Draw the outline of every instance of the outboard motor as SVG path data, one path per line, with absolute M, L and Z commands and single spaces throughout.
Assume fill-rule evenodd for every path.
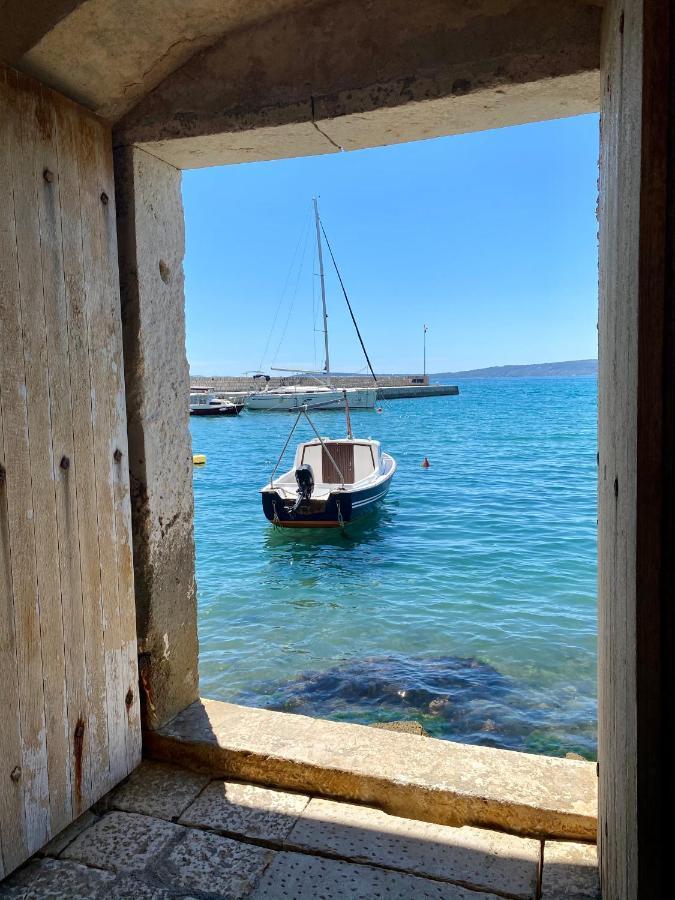
M 290 511 L 290 515 L 294 515 L 302 503 L 310 501 L 314 486 L 314 479 L 312 467 L 308 464 L 304 464 L 295 469 L 295 477 L 298 488 L 297 493 L 297 498 L 294 505 Z

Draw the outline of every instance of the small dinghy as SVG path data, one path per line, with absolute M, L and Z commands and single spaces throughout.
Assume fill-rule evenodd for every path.
M 268 520 L 281 527 L 340 527 L 355 521 L 375 509 L 387 495 L 397 464 L 389 454 L 383 452 L 377 440 L 354 438 L 351 431 L 348 402 L 345 397 L 348 437 L 336 440 L 320 436 L 304 408 L 299 412 L 270 480 L 261 490 L 263 511 Z M 275 474 L 301 416 L 306 417 L 317 438 L 300 444 L 296 450 L 293 468 L 275 479 Z

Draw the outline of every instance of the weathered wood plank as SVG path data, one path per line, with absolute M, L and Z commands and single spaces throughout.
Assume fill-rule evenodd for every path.
M 65 661 L 56 508 L 55 471 L 61 458 L 55 459 L 52 438 L 52 399 L 49 368 L 45 291 L 52 292 L 61 275 L 58 269 L 43 270 L 43 261 L 51 262 L 51 248 L 56 240 L 57 223 L 52 210 L 53 234 L 49 236 L 47 182 L 43 175 L 46 166 L 43 159 L 53 157 L 53 114 L 49 103 L 44 103 L 38 86 L 19 78 L 21 148 L 14 164 L 14 178 L 18 201 L 15 206 L 22 311 L 26 385 L 29 399 L 28 408 L 29 441 L 35 536 L 46 731 L 50 835 L 62 830 L 72 819 L 67 719 Z
M 28 853 L 38 850 L 50 836 L 47 754 L 37 566 L 36 555 L 35 511 L 32 488 L 31 448 L 29 437 L 32 424 L 38 429 L 40 424 L 31 413 L 32 406 L 39 408 L 41 388 L 38 378 L 27 379 L 27 369 L 40 367 L 39 346 L 25 354 L 24 335 L 31 330 L 24 327 L 23 310 L 43 289 L 34 272 L 40 251 L 35 246 L 37 231 L 30 233 L 35 191 L 34 180 L 26 175 L 35 157 L 22 140 L 21 121 L 33 121 L 35 113 L 35 96 L 19 93 L 16 75 L 8 72 L 5 85 L 8 89 L 7 115 L 3 116 L 3 138 L 10 156 L 12 179 L 13 212 L 16 230 L 16 289 L 11 297 L 3 290 L 4 309 L 0 310 L 2 321 L 0 360 L 5 458 L 12 463 L 8 468 L 6 489 L 14 603 L 18 682 L 21 690 L 20 715 L 22 750 L 20 779 L 22 784 L 25 822 L 24 845 Z M 39 437 L 36 433 L 34 453 L 38 454 Z
M 123 368 L 110 129 L 88 112 L 22 75 L 0 67 L 0 114 L 3 124 L 0 152 L 0 348 L 0 656 L 0 684 L 3 690 L 3 719 L 0 731 L 0 753 L 7 776 L 0 779 L 0 877 L 7 874 L 122 778 L 141 759 Z
M 113 330 L 112 350 L 111 427 L 115 449 L 113 453 L 114 467 L 113 471 L 118 589 L 118 600 L 120 620 L 120 660 L 123 695 L 126 748 L 126 775 L 141 762 L 142 745 L 138 683 L 138 662 L 134 587 L 126 405 L 122 343 L 122 332 L 115 201 L 114 170 L 111 141 L 105 133 L 100 136 L 102 183 L 109 202 L 103 207 L 103 226 L 101 250 L 108 308 Z
M 64 646 L 65 657 L 66 717 L 63 721 L 66 736 L 68 791 L 67 821 L 83 812 L 82 777 L 85 767 L 83 742 L 79 737 L 79 731 L 87 716 L 86 669 L 84 649 L 83 607 L 77 496 L 77 476 L 80 459 L 75 453 L 71 380 L 79 380 L 83 374 L 71 364 L 69 342 L 69 319 L 63 256 L 63 212 L 61 206 L 61 178 L 68 180 L 72 169 L 71 156 L 59 158 L 57 110 L 60 106 L 49 92 L 42 88 L 41 100 L 43 128 L 39 139 L 36 177 L 40 198 L 39 208 L 49 384 L 52 419 L 52 434 Z M 63 822 L 55 831 L 65 827 Z
M 630 4 L 626 11 L 626 52 L 640 72 L 641 104 L 630 104 L 631 120 L 627 139 L 633 147 L 639 134 L 640 153 L 632 152 L 633 177 L 640 185 L 639 205 L 627 211 L 629 222 L 639 222 L 638 250 L 636 345 L 637 390 L 635 400 L 636 429 L 635 546 L 636 652 L 630 675 L 635 681 L 637 713 L 636 753 L 627 770 L 637 781 L 637 842 L 625 864 L 637 869 L 637 896 L 670 897 L 675 896 L 675 862 L 672 851 L 675 840 L 675 779 L 673 775 L 673 742 L 675 738 L 674 660 L 675 648 L 675 617 L 673 613 L 675 469 L 675 10 L 672 2 L 664 0 Z
M 109 760 L 108 784 L 112 785 L 124 777 L 126 765 L 126 731 L 121 670 L 121 645 L 118 597 L 113 467 L 115 449 L 111 427 L 114 381 L 114 352 L 112 347 L 114 332 L 105 284 L 106 276 L 103 269 L 102 246 L 105 230 L 104 213 L 109 197 L 105 196 L 99 144 L 101 135 L 98 126 L 90 120 L 82 120 L 81 139 L 84 152 L 80 156 L 80 185 L 82 209 L 87 327 L 91 367 L 93 441 L 96 481 L 103 624 L 103 637 Z
M 666 0 L 610 0 L 604 17 L 601 188 L 600 324 L 599 643 L 599 757 L 600 761 L 599 834 L 603 896 L 610 900 L 673 896 L 675 876 L 672 863 L 673 817 L 672 753 L 674 722 L 672 682 L 673 650 L 673 450 L 675 422 L 673 398 L 673 269 L 675 132 L 673 128 L 675 36 L 672 7 Z
M 19 725 L 17 666 L 10 550 L 7 506 L 5 490 L 6 480 L 6 464 L 4 448 L 4 432 L 2 418 L 2 399 L 0 390 L 0 683 L 6 686 L 5 695 L 4 723 L 0 731 L 0 758 L 4 760 L 5 777 L 0 779 L 0 879 L 22 860 L 9 836 L 19 828 L 22 839 L 24 826 L 23 807 L 20 788 L 11 777 L 11 772 L 16 770 L 21 761 L 21 745 Z M 0 219 L 0 257 L 6 245 L 3 239 L 6 231 Z M 4 267 L 0 263 L 0 279 L 4 273 Z M 0 168 L 4 162 L 0 154 Z M 3 186 L 0 175 L 0 191 Z
M 614 389 L 620 364 L 616 351 L 617 310 L 615 305 L 618 246 L 605 232 L 608 221 L 614 220 L 619 208 L 617 143 L 620 136 L 616 100 L 622 70 L 617 63 L 618 48 L 613 36 L 617 23 L 613 15 L 611 24 L 608 15 L 603 50 L 603 113 L 601 122 L 600 197 L 600 253 L 599 266 L 601 283 L 599 301 L 599 496 L 598 572 L 599 672 L 599 742 L 598 757 L 600 762 L 599 809 L 615 806 L 616 780 L 604 774 L 613 767 L 617 724 L 612 705 L 616 680 L 621 669 L 612 650 L 616 640 L 613 631 L 615 616 L 613 608 L 616 595 L 616 531 L 617 511 L 614 489 L 616 450 L 617 393 Z M 610 865 L 614 865 L 614 844 L 607 841 L 601 827 L 598 838 L 600 847 Z
M 624 88 L 623 52 L 619 10 L 614 9 L 608 16 L 605 26 L 604 106 L 602 118 L 600 280 L 600 368 L 599 445 L 600 459 L 599 500 L 599 645 L 600 699 L 599 756 L 601 771 L 600 806 L 613 811 L 616 838 L 600 833 L 601 850 L 624 879 L 623 861 L 627 854 L 624 796 L 633 786 L 612 775 L 625 755 L 628 735 L 634 734 L 634 707 L 626 689 L 625 679 L 629 634 L 627 572 L 630 556 L 625 526 L 621 532 L 622 517 L 626 511 L 625 428 L 630 429 L 625 393 L 635 387 L 629 383 L 627 318 L 629 308 L 618 303 L 621 278 L 626 278 L 635 259 L 624 259 L 623 234 L 608 230 L 608 223 L 617 223 L 625 199 L 622 195 L 623 162 L 619 152 L 622 124 L 621 99 Z
M 82 596 L 81 624 L 75 607 L 66 632 L 81 638 L 84 672 L 85 707 L 73 730 L 71 714 L 71 737 L 73 741 L 73 803 L 75 810 L 86 808 L 100 796 L 99 784 L 106 783 L 109 769 L 102 606 L 92 419 L 92 397 L 83 251 L 83 224 L 80 194 L 79 157 L 85 151 L 79 115 L 72 105 L 60 103 L 56 109 L 58 137 L 59 175 L 58 182 L 61 211 L 62 256 L 64 273 L 72 419 L 74 471 L 70 477 L 76 493 L 77 528 Z
M 10 515 L 7 493 L 8 459 L 5 449 L 5 437 L 3 421 L 3 406 L 17 400 L 17 383 L 20 373 L 13 373 L 15 388 L 6 379 L 5 323 L 10 321 L 9 309 L 18 304 L 18 290 L 15 230 L 11 176 L 11 160 L 8 141 L 2 140 L 0 144 L 0 196 L 6 199 L 0 206 L 0 321 L 4 324 L 0 333 L 0 682 L 3 692 L 2 727 L 0 727 L 0 755 L 6 775 L 0 779 L 0 878 L 18 865 L 27 854 L 25 835 L 25 819 L 21 781 L 11 779 L 11 773 L 17 771 L 22 765 L 14 601 L 15 597 L 12 574 Z M 6 73 L 0 70 L 0 120 L 5 120 L 9 113 L 7 100 Z M 25 403 L 21 402 L 14 412 L 15 417 L 25 411 Z
M 58 510 L 63 496 L 62 483 L 67 479 L 72 458 L 72 433 L 68 386 L 68 355 L 64 353 L 63 326 L 63 273 L 60 246 L 60 210 L 58 202 L 55 125 L 53 105 L 40 88 L 36 88 L 36 112 L 33 133 L 28 135 L 34 147 L 33 177 L 37 203 L 37 233 L 40 251 L 39 268 L 42 278 L 41 310 L 35 310 L 34 318 L 41 323 L 40 341 L 44 343 L 46 387 L 46 403 L 41 412 L 41 427 L 48 428 L 48 437 L 43 446 L 39 475 L 36 480 L 36 466 L 31 459 L 34 486 L 40 493 L 41 514 L 36 514 L 36 540 L 39 586 L 45 582 L 43 571 L 49 570 L 48 594 L 41 593 L 40 609 L 47 736 L 51 833 L 56 835 L 73 819 L 71 796 L 71 760 L 68 712 L 68 703 L 71 686 L 68 674 L 64 633 L 64 604 L 69 607 L 71 602 L 71 571 L 79 572 L 79 559 L 72 560 L 72 546 L 68 536 L 65 509 Z M 79 576 L 73 589 L 79 592 Z

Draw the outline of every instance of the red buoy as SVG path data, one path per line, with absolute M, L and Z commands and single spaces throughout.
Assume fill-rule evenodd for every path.
M 430 463 L 427 457 L 426 456 L 421 464 L 422 469 L 423 468 L 428 468 L 430 467 Z

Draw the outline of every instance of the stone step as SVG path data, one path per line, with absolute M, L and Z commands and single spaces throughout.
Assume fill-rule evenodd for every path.
M 145 733 L 145 753 L 151 757 L 206 773 L 211 777 L 230 778 L 335 799 L 369 804 L 397 816 L 445 825 L 494 828 L 523 836 L 585 841 L 595 841 L 597 826 L 597 781 L 595 764 L 447 742 L 429 738 L 223 703 L 204 699 L 191 705 L 160 731 Z

